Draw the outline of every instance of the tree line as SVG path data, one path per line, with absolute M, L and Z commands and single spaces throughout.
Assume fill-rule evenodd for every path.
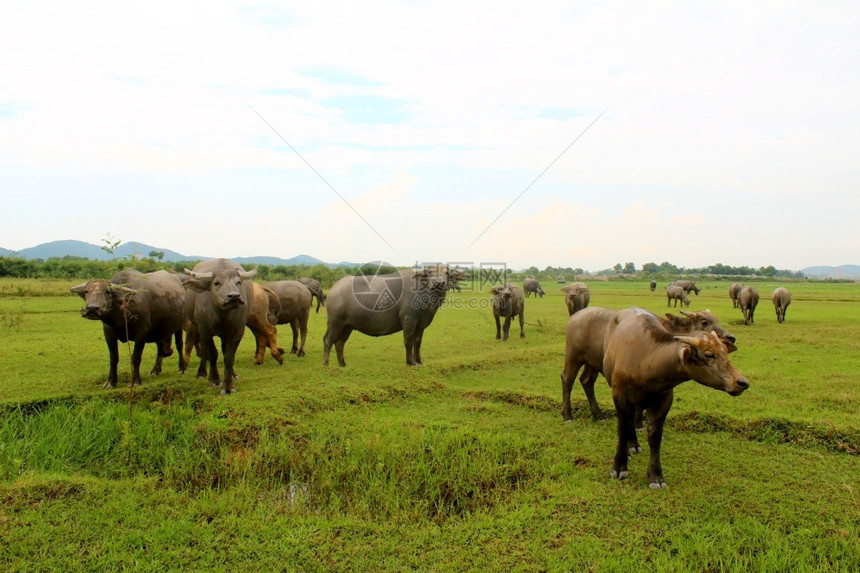
M 96 260 L 68 255 L 62 258 L 36 259 L 27 259 L 16 257 L 0 257 L 0 277 L 47 279 L 76 279 L 109 278 L 119 271 L 133 268 L 145 273 L 160 270 L 171 272 L 182 273 L 185 268 L 193 268 L 200 260 L 168 262 L 155 257 L 146 257 L 134 259 L 126 258 L 119 258 L 111 260 Z M 303 277 L 309 277 L 319 280 L 321 284 L 330 286 L 340 278 L 347 275 L 355 274 L 359 269 L 348 267 L 329 267 L 323 264 L 313 265 L 274 265 L 258 264 L 253 266 L 257 269 L 257 279 L 261 281 L 293 280 Z

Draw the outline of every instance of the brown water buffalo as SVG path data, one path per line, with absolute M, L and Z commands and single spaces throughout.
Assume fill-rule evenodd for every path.
M 575 282 L 561 289 L 565 296 L 565 303 L 571 316 L 584 308 L 588 307 L 590 300 L 590 292 L 588 286 L 581 282 Z
M 685 292 L 681 286 L 673 283 L 666 287 L 667 299 L 667 307 L 671 307 L 673 299 L 675 302 L 674 306 L 677 307 L 679 300 L 682 307 L 686 306 L 689 307 L 690 301 Z
M 102 321 L 105 340 L 108 347 L 110 364 L 108 378 L 102 388 L 112 388 L 116 386 L 119 357 L 118 342 L 135 341 L 132 353 L 132 385 L 141 384 L 140 365 L 145 344 L 151 342 L 157 345 L 157 358 L 149 375 L 153 376 L 161 373 L 163 357 L 172 355 L 171 337 L 175 338 L 179 360 L 179 372 L 186 372 L 187 364 L 182 355 L 182 327 L 185 292 L 179 278 L 164 271 L 144 274 L 132 269 L 118 272 L 109 280 L 97 279 L 72 287 L 70 291 L 81 296 L 86 301 L 81 313 L 84 318 Z
M 701 290 L 696 286 L 695 281 L 689 280 L 677 280 L 670 284 L 679 286 L 683 289 L 685 293 L 694 292 L 697 296 Z
M 298 279 L 298 281 L 307 287 L 310 291 L 313 297 L 317 299 L 316 310 L 317 314 L 321 305 L 325 306 L 326 297 L 323 291 L 320 281 L 312 278 L 303 277 Z
M 730 286 L 729 291 L 729 295 L 731 299 L 733 304 L 733 308 L 738 308 L 738 296 L 743 286 L 741 283 L 735 282 Z
M 292 331 L 292 338 L 291 354 L 295 354 L 299 357 L 305 356 L 305 345 L 307 336 L 309 315 L 312 302 L 312 291 L 301 282 L 292 280 L 283 280 L 265 285 L 274 292 L 278 299 L 280 308 L 276 316 L 276 324 L 289 324 Z
M 638 309 L 626 309 L 618 312 L 610 322 L 606 333 L 603 371 L 611 387 L 617 417 L 618 437 L 611 478 L 625 479 L 628 475 L 629 444 L 633 443 L 638 451 L 635 424 L 636 412 L 646 409 L 649 414 L 647 432 L 650 455 L 648 467 L 648 479 L 651 489 L 661 489 L 667 487 L 663 476 L 660 453 L 664 423 L 672 404 L 674 387 L 690 379 L 712 388 L 724 391 L 733 396 L 738 396 L 749 387 L 749 382 L 730 362 L 728 356 L 730 348 L 714 333 L 697 332 L 686 336 L 677 336 L 667 331 L 652 313 Z
M 247 272 L 237 263 L 221 258 L 198 263 L 193 270 L 185 269 L 187 277 L 182 285 L 186 288 L 185 307 L 185 316 L 194 324 L 199 334 L 203 354 L 197 377 L 207 377 L 207 362 L 209 366 L 208 378 L 211 386 L 220 386 L 222 395 L 236 392 L 234 381 L 237 377 L 234 370 L 235 354 L 243 336 L 248 319 L 254 294 L 252 278 L 256 275 L 256 269 Z M 224 364 L 224 379 L 220 379 L 217 363 L 218 353 L 214 341 L 215 336 L 220 337 Z
M 562 416 L 564 421 L 572 421 L 570 395 L 579 370 L 583 369 L 580 381 L 587 399 L 594 420 L 599 420 L 604 418 L 595 396 L 594 387 L 598 374 L 602 372 L 604 355 L 604 343 L 609 324 L 618 311 L 597 307 L 590 307 L 570 317 L 565 328 L 565 365 L 561 375 L 562 387 Z M 676 335 L 684 335 L 696 331 L 714 332 L 728 345 L 733 345 L 736 339 L 734 335 L 722 328 L 716 316 L 707 310 L 703 311 L 689 312 L 681 310 L 682 316 L 666 313 L 664 317 L 655 316 L 663 328 Z M 637 419 L 637 426 L 641 426 L 641 412 Z M 636 309 L 640 312 L 648 312 L 641 309 Z
M 651 292 L 655 292 L 657 285 L 657 281 L 655 280 L 651 280 L 650 283 L 649 287 Z
M 791 296 L 788 290 L 783 287 L 778 287 L 774 292 L 772 296 L 772 301 L 774 305 L 778 323 L 784 322 L 787 308 L 791 302 Z
M 402 331 L 403 335 L 407 365 L 414 366 L 423 364 L 420 352 L 424 331 L 431 323 L 436 313 L 443 303 L 448 290 L 465 277 L 462 271 L 442 265 L 432 265 L 427 267 L 380 275 L 344 277 L 332 286 L 327 297 L 327 330 L 324 337 L 324 365 L 328 364 L 331 347 L 335 347 L 339 365 L 345 367 L 344 346 L 353 330 L 372 336 L 383 336 Z
M 493 312 L 496 328 L 496 340 L 508 341 L 509 335 L 509 331 L 511 322 L 514 317 L 519 317 L 520 332 L 520 338 L 524 338 L 524 299 L 522 290 L 516 285 L 509 284 L 492 287 L 489 292 L 493 295 L 492 306 L 493 304 Z M 504 320 L 503 325 L 501 321 L 502 317 Z
M 542 298 L 545 294 L 545 291 L 541 287 L 538 280 L 531 277 L 529 277 L 523 280 L 523 291 L 527 299 L 532 293 Z
M 759 292 L 755 287 L 747 286 L 742 288 L 738 296 L 738 306 L 742 311 L 744 319 L 744 324 L 747 325 L 754 323 L 754 312 L 759 300 Z

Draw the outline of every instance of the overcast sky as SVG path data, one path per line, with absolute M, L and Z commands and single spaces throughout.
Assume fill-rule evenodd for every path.
M 77 239 L 101 245 L 106 235 L 199 256 L 313 256 L 328 262 L 385 260 L 401 266 L 424 261 L 506 263 L 512 268 L 566 266 L 597 270 L 625 263 L 669 262 L 692 268 L 717 263 L 789 269 L 860 262 L 860 2 L 844 2 L 343 2 L 235 3 L 27 1 L 0 4 L 0 247 L 17 250 L 54 240 Z

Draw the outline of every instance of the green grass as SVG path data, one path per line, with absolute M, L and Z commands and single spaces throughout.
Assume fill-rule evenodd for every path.
M 679 386 L 664 436 L 663 463 L 669 490 L 653 492 L 646 483 L 646 453 L 633 458 L 628 481 L 609 480 L 615 437 L 614 420 L 593 423 L 580 388 L 573 389 L 574 422 L 561 422 L 559 374 L 563 365 L 563 328 L 568 316 L 559 291 L 526 302 L 526 339 L 498 343 L 489 309 L 444 307 L 424 336 L 424 368 L 407 368 L 400 334 L 376 339 L 354 333 L 346 346 L 347 369 L 320 366 L 326 311 L 311 315 L 308 356 L 252 367 L 253 339 L 246 335 L 238 355 L 238 394 L 222 398 L 202 380 L 176 374 L 176 357 L 165 359 L 165 372 L 135 389 L 100 390 L 109 366 L 100 325 L 79 317 L 80 298 L 62 293 L 72 284 L 25 285 L 27 297 L 0 285 L 0 332 L 0 566 L 5 571 L 138 569 L 143 570 L 368 570 L 666 570 L 854 571 L 860 567 L 860 426 L 859 289 L 853 284 L 790 283 L 793 299 L 784 324 L 778 325 L 769 298 L 775 285 L 757 284 L 762 296 L 754 326 L 745 326 L 727 296 L 728 282 L 706 283 L 690 309 L 710 308 L 737 337 L 739 350 L 732 359 L 752 384 L 738 399 L 691 382 Z M 591 283 L 592 305 L 667 310 L 662 286 L 652 294 L 644 283 Z M 596 398 L 611 415 L 610 392 L 601 378 Z M 123 348 L 120 384 L 130 379 L 127 352 Z M 281 328 L 281 347 L 289 347 L 289 330 Z M 154 362 L 154 349 L 146 349 L 144 368 Z

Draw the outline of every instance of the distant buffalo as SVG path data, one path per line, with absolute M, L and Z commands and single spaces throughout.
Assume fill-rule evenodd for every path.
M 671 284 L 679 286 L 683 289 L 685 293 L 694 292 L 697 296 L 701 290 L 696 286 L 695 281 L 689 280 L 676 280 Z
M 778 323 L 781 323 L 785 321 L 785 316 L 787 308 L 791 302 L 791 296 L 788 290 L 783 287 L 778 287 L 774 292 L 772 296 L 772 301 L 774 305 Z
M 570 316 L 583 309 L 589 306 L 590 298 L 590 291 L 587 285 L 581 282 L 575 282 L 561 289 L 565 296 L 565 303 L 568 309 Z
M 759 292 L 755 287 L 747 286 L 742 288 L 738 296 L 738 304 L 743 314 L 745 325 L 754 324 L 754 312 L 759 300 Z
M 543 297 L 545 292 L 541 287 L 537 279 L 531 278 L 533 277 L 529 277 L 523 280 L 523 291 L 526 298 L 529 298 L 530 295 L 534 293 L 536 296 Z
M 493 312 L 496 328 L 496 340 L 508 341 L 509 335 L 509 331 L 512 319 L 519 316 L 520 334 L 520 338 L 524 338 L 524 298 L 522 290 L 516 285 L 509 284 L 492 287 L 489 292 L 493 295 Z

